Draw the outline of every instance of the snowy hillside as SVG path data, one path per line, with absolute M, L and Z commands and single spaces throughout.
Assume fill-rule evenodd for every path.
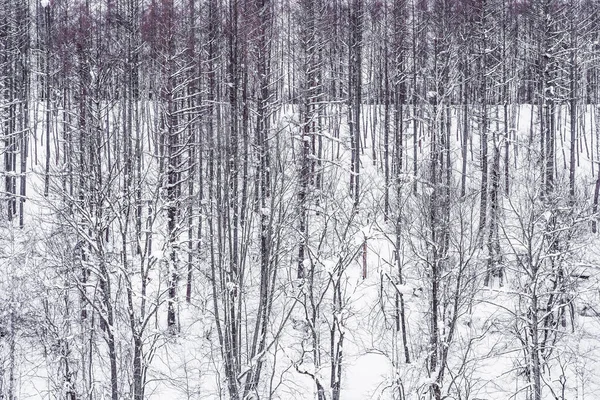
M 0 209 L 0 398 L 45 400 L 148 399 L 487 400 L 600 399 L 600 238 L 597 230 L 600 183 L 599 1 L 299 0 L 92 0 L 4 0 L 0 10 L 0 135 L 2 195 Z

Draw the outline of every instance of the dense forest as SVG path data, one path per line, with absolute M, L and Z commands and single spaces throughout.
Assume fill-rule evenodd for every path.
M 0 0 L 0 206 L 0 399 L 112 400 L 173 399 L 342 399 L 579 400 L 600 398 L 600 244 L 598 233 L 600 175 L 600 0 Z

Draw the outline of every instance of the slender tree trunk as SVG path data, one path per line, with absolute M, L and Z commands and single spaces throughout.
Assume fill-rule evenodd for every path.
M 353 0 L 352 6 L 350 10 L 350 35 L 349 56 L 350 54 L 349 76 L 351 80 L 349 84 L 351 88 L 350 99 L 350 118 L 349 122 L 351 126 L 350 132 L 353 137 L 353 168 L 352 175 L 354 179 L 353 191 L 354 203 L 355 208 L 359 206 L 360 192 L 360 182 L 361 124 L 362 90 L 362 21 L 362 0 Z
M 384 218 L 386 222 L 389 217 L 390 201 L 389 197 L 390 179 L 389 156 L 389 141 L 390 119 L 390 104 L 389 69 L 387 41 L 386 39 L 384 49 L 384 94 L 383 92 L 384 100 L 384 120 L 383 124 L 384 136 L 383 150 L 384 152 L 383 156 L 384 176 Z M 398 135 L 396 132 L 395 137 L 398 141 Z M 397 174 L 400 174 L 400 171 L 396 171 Z M 372 151 L 375 151 L 374 146 Z
M 396 331 L 401 333 L 404 356 L 404 360 L 407 364 L 410 363 L 410 355 L 408 347 L 408 341 L 404 295 L 396 290 L 395 297 L 396 319 Z M 395 248 L 398 278 L 398 284 L 403 286 L 404 282 L 402 267 L 401 250 L 401 235 L 400 228 L 401 215 L 399 212 L 396 227 L 396 244 Z
M 569 174 L 569 185 L 570 203 L 574 205 L 575 197 L 575 179 L 576 159 L 577 121 L 577 39 L 577 35 L 575 31 L 575 17 L 573 12 L 570 22 L 570 29 L 571 43 L 569 75 L 570 97 L 569 101 L 570 123 L 570 151 Z M 572 3 L 570 6 L 575 7 Z
M 51 43 L 52 34 L 51 29 L 51 17 L 50 6 L 48 5 L 44 8 L 44 12 L 46 23 L 46 34 L 45 69 L 45 92 L 46 102 L 45 107 L 46 111 L 45 124 L 45 164 L 44 187 L 44 196 L 47 197 L 49 193 L 50 175 L 50 144 L 51 122 L 51 84 L 50 65 Z
M 467 149 L 469 134 L 469 127 L 470 123 L 469 114 L 469 106 L 468 102 L 469 100 L 468 93 L 469 89 L 468 82 L 469 66 L 467 61 L 465 59 L 464 66 L 464 74 L 463 95 L 463 125 L 461 147 L 462 162 L 461 185 L 461 197 L 465 198 L 466 192 L 467 170 Z
M 487 50 L 487 42 L 484 38 L 482 46 L 483 55 L 481 63 L 482 78 L 480 96 L 479 96 L 481 103 L 480 128 L 481 154 L 480 158 L 481 166 L 480 208 L 480 215 L 478 233 L 480 240 L 483 239 L 484 231 L 487 224 L 488 202 L 488 121 L 487 92 L 488 88 L 487 81 L 487 58 L 485 54 Z M 486 26 L 484 21 L 483 26 Z

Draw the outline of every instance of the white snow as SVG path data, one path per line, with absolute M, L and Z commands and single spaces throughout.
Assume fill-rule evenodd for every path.
M 164 251 L 162 250 L 156 250 L 152 252 L 151 257 L 152 258 L 158 261 L 161 261 L 165 256 Z
M 305 269 L 310 269 L 312 264 L 310 260 L 310 259 L 307 258 L 303 260 L 302 264 Z
M 337 265 L 337 263 L 335 260 L 325 259 L 327 260 L 322 260 L 321 262 L 325 271 L 329 273 L 333 273 Z

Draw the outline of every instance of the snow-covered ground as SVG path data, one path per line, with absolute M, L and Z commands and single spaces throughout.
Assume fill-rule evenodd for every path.
M 285 237 L 276 284 L 264 372 L 259 398 L 286 399 L 314 399 L 318 392 L 312 375 L 319 378 L 330 396 L 331 350 L 343 334 L 343 346 L 340 399 L 424 399 L 435 380 L 428 371 L 431 301 L 430 271 L 427 265 L 425 218 L 420 213 L 426 205 L 427 184 L 412 174 L 413 149 L 416 145 L 421 169 L 428 158 L 428 136 L 425 128 L 417 144 L 407 133 L 400 206 L 393 200 L 390 220 L 383 217 L 382 118 L 373 133 L 373 113 L 382 109 L 365 105 L 363 126 L 367 128 L 361 160 L 361 206 L 356 216 L 348 192 L 350 153 L 345 117 L 331 118 L 332 124 L 341 122 L 339 139 L 333 137 L 334 125 L 326 126 L 322 161 L 324 182 L 319 204 L 310 213 L 310 257 L 305 265 L 315 276 L 314 294 L 320 303 L 318 313 L 311 309 L 306 291 L 308 283 L 296 280 L 293 237 Z M 486 265 L 485 247 L 475 245 L 479 187 L 479 136 L 472 135 L 468 155 L 468 197 L 453 205 L 449 265 L 441 277 L 440 330 L 445 338 L 452 328 L 451 341 L 441 345 L 449 350 L 442 388 L 449 398 L 499 400 L 528 398 L 531 343 L 527 342 L 530 319 L 528 304 L 533 286 L 552 281 L 552 273 L 533 276 L 519 261 L 527 251 L 526 235 L 541 247 L 533 250 L 534 257 L 546 257 L 543 228 L 529 232 L 519 222 L 540 219 L 545 213 L 526 203 L 535 177 L 536 132 L 531 132 L 530 106 L 514 107 L 516 125 L 509 141 L 511 193 L 501 197 L 501 241 L 506 278 L 502 286 L 495 279 L 489 287 L 482 286 Z M 79 299 L 76 290 L 64 290 L 73 274 L 59 269 L 60 258 L 74 257 L 76 243 L 61 243 L 63 232 L 56 228 L 58 196 L 43 198 L 44 139 L 41 123 L 30 150 L 28 180 L 31 189 L 26 204 L 26 228 L 2 226 L 5 236 L 1 243 L 5 260 L 0 286 L 14 290 L 2 294 L 4 322 L 16 315 L 14 343 L 3 339 L 4 372 L 13 361 L 18 399 L 63 399 L 67 390 L 61 377 L 67 358 L 74 378 L 88 373 L 95 398 L 108 398 L 109 365 L 104 334 L 99 328 L 87 332 L 77 321 Z M 154 351 L 148 359 L 146 399 L 227 399 L 225 372 L 216 328 L 206 253 L 199 256 L 191 303 L 186 303 L 181 294 L 178 305 L 181 332 L 175 336 L 166 334 L 164 292 L 166 287 L 164 214 L 156 217 L 152 257 L 145 261 L 150 271 L 147 300 L 158 305 L 144 338 Z M 600 399 L 600 293 L 598 289 L 598 238 L 579 226 L 575 229 L 564 260 L 565 271 L 589 274 L 588 279 L 570 278 L 564 322 L 544 350 L 542 374 L 544 399 Z M 581 200 L 588 205 L 595 180 L 592 126 L 594 108 L 590 107 L 582 120 L 589 121 L 579 142 L 577 178 Z M 242 311 L 244 344 L 252 337 L 258 304 L 257 238 L 248 241 L 248 272 Z M 131 389 L 131 334 L 128 330 L 128 317 L 121 306 L 115 305 L 121 392 L 126 399 Z M 279 122 L 285 150 L 280 159 L 291 178 L 296 170 L 292 159 L 294 116 L 291 109 Z M 458 187 L 461 172 L 460 115 L 454 112 L 451 130 L 452 183 Z M 410 364 L 404 361 L 401 332 L 396 329 L 395 293 L 404 297 Z M 557 141 L 557 181 L 563 182 L 568 173 L 568 142 Z M 400 247 L 403 283 L 397 277 L 395 216 L 402 211 Z M 126 284 L 115 263 L 114 298 L 123 301 Z M 314 315 L 321 359 L 316 363 L 309 319 Z M 283 203 L 295 202 L 293 183 L 278 198 Z M 150 161 L 146 171 L 150 189 L 156 173 Z M 451 328 L 454 299 L 459 295 L 456 322 Z M 411 194 L 413 179 L 419 180 L 418 194 Z M 116 260 L 120 244 L 116 235 L 113 252 Z M 294 231 L 293 225 L 284 227 L 287 235 Z M 464 272 L 462 284 L 456 282 L 460 271 Z M 139 280 L 135 274 L 133 289 L 138 290 Z M 566 128 L 561 128 L 560 138 L 567 138 Z M 275 211 L 267 208 L 258 211 L 267 215 Z M 155 149 L 143 148 L 149 158 Z M 41 106 L 37 118 L 42 121 L 44 112 Z M 550 291 L 546 291 L 540 300 L 547 301 Z M 378 159 L 373 163 L 373 142 Z M 178 289 L 184 293 L 183 278 Z

